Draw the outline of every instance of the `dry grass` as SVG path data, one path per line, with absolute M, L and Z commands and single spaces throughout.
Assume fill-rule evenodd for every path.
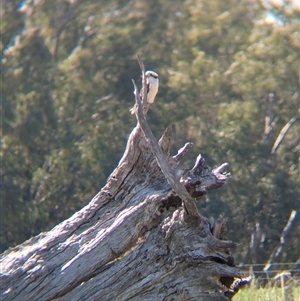
M 283 289 L 279 287 L 262 288 L 258 288 L 254 286 L 256 285 L 251 285 L 251 286 L 243 289 L 239 291 L 233 299 L 235 301 L 291 301 L 300 301 L 300 286 L 287 287 Z

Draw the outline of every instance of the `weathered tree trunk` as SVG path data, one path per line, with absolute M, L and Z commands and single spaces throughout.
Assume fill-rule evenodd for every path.
M 102 189 L 87 206 L 47 233 L 43 233 L 2 254 L 1 261 L 1 300 L 25 301 L 42 300 L 207 300 L 229 300 L 235 292 L 233 281 L 240 276 L 234 264 L 230 251 L 236 244 L 225 239 L 226 227 L 224 222 L 208 220 L 199 214 L 194 199 L 202 196 L 209 190 L 221 187 L 229 178 L 229 174 L 224 174 L 227 163 L 212 171 L 206 167 L 202 157 L 198 156 L 195 166 L 189 172 L 178 169 L 179 162 L 192 145 L 188 143 L 173 157 L 169 156 L 171 133 L 171 127 L 167 128 L 158 145 L 154 139 L 145 119 L 139 94 L 136 93 L 138 108 L 137 117 L 139 122 L 129 137 L 123 158 Z

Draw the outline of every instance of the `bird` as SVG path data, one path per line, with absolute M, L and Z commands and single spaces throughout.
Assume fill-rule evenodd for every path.
M 154 102 L 156 95 L 158 91 L 159 83 L 158 75 L 156 72 L 149 70 L 145 72 L 145 73 L 147 93 L 147 102 L 148 104 L 152 104 Z M 136 112 L 137 108 L 136 104 L 130 111 L 131 111 L 131 114 L 134 114 Z M 142 99 L 143 96 L 143 89 L 142 88 L 140 95 Z
M 148 70 L 145 74 L 147 87 L 147 103 L 153 103 L 155 98 L 158 91 L 159 83 L 158 75 L 156 72 Z

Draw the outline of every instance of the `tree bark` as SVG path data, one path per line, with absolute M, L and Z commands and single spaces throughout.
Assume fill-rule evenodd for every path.
M 195 204 L 195 200 L 206 194 L 209 190 L 218 188 L 228 181 L 230 175 L 224 173 L 227 163 L 213 170 L 207 167 L 203 158 L 199 155 L 192 170 L 182 170 L 177 167 L 181 160 L 191 147 L 192 143 L 187 143 L 174 157 L 169 157 L 172 129 L 168 126 L 158 144 L 155 140 L 145 118 L 139 93 L 135 93 L 138 107 L 137 117 L 139 122 L 130 135 L 125 152 L 117 167 L 108 179 L 107 183 L 88 205 L 47 233 L 43 233 L 3 253 L 1 257 L 1 300 L 25 301 L 30 300 L 151 300 L 230 300 L 238 289 L 239 274 L 230 251 L 236 244 L 225 239 L 226 226 L 224 221 L 207 219 L 200 215 Z

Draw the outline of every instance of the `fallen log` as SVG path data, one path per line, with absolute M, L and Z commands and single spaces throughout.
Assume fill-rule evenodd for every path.
M 141 98 L 136 88 L 135 96 L 138 109 L 135 113 L 139 122 L 128 138 L 126 150 L 117 167 L 109 177 L 106 184 L 89 204 L 50 231 L 32 238 L 20 245 L 8 250 L 1 255 L 1 281 L 0 296 L 3 301 L 70 300 L 230 300 L 238 289 L 239 274 L 230 251 L 237 245 L 233 242 L 226 240 L 226 226 L 224 221 L 204 218 L 198 211 L 195 200 L 200 198 L 210 190 L 220 188 L 230 179 L 230 174 L 226 173 L 227 162 L 212 170 L 206 166 L 204 158 L 200 155 L 196 158 L 195 165 L 189 170 L 182 170 L 177 166 L 193 144 L 188 143 L 174 156 L 170 156 L 172 128 L 168 126 L 158 143 L 154 137 L 145 118 L 149 106 Z M 144 68 L 142 64 L 143 84 L 145 86 Z

